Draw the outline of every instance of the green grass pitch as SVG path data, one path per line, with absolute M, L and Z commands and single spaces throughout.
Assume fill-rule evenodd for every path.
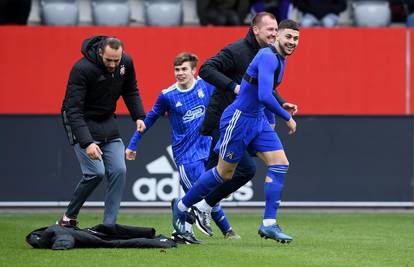
M 240 240 L 224 240 L 218 229 L 214 227 L 215 235 L 210 238 L 195 230 L 197 237 L 203 241 L 203 245 L 180 245 L 175 249 L 75 249 L 64 251 L 56 251 L 31 248 L 25 241 L 25 236 L 34 229 L 53 224 L 61 214 L 57 212 L 31 213 L 14 213 L 0 212 L 0 266 L 69 266 L 73 267 L 106 266 L 197 266 L 254 267 L 275 266 L 280 267 L 299 266 L 339 266 L 348 267 L 355 266 L 372 267 L 389 266 L 395 267 L 404 266 L 414 266 L 414 212 L 397 213 L 393 212 L 323 212 L 287 211 L 282 209 L 279 216 L 279 221 L 284 231 L 294 237 L 293 243 L 283 245 L 274 241 L 261 239 L 256 232 L 261 221 L 261 212 L 232 211 L 227 214 L 234 228 L 243 238 Z M 122 224 L 153 227 L 157 229 L 157 234 L 169 235 L 172 230 L 170 213 L 166 211 L 153 212 L 121 210 L 118 223 Z M 83 210 L 79 219 L 81 228 L 93 226 L 100 223 L 102 213 Z

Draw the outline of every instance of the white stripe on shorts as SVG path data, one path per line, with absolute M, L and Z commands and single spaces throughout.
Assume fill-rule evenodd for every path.
M 228 126 L 227 126 L 225 134 L 221 145 L 220 146 L 220 155 L 223 160 L 224 158 L 228 143 L 230 139 L 234 128 L 240 116 L 241 112 L 240 110 L 236 109 L 231 120 L 230 121 Z
M 179 170 L 181 178 L 181 179 L 188 189 L 189 189 L 193 186 L 192 185 L 186 174 L 184 167 L 184 165 L 179 165 Z

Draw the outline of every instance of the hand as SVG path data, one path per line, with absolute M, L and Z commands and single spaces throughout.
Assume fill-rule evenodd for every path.
M 236 87 L 234 88 L 234 92 L 237 96 L 239 93 L 240 89 L 240 85 L 236 85 Z
M 295 121 L 294 121 L 292 117 L 290 120 L 286 122 L 288 129 L 289 127 L 289 132 L 288 132 L 290 135 L 295 133 L 296 131 L 296 126 L 297 126 Z
M 141 133 L 142 133 L 146 130 L 146 126 L 143 120 L 139 120 L 139 118 L 136 122 L 137 127 L 137 131 Z
M 102 157 L 103 153 L 98 145 L 94 143 L 92 143 L 86 148 L 86 152 L 90 159 L 95 160 L 102 160 Z
M 135 160 L 136 156 L 136 151 L 131 150 L 127 148 L 125 151 L 125 155 L 127 160 Z
M 281 106 L 288 112 L 292 115 L 295 115 L 298 111 L 298 106 L 294 104 L 286 102 L 287 103 L 285 103 Z

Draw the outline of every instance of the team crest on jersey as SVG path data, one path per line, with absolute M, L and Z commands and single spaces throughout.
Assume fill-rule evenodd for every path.
M 227 152 L 226 155 L 227 158 L 232 159 L 234 154 L 234 152 Z
M 125 73 L 125 65 L 121 65 L 120 70 L 120 74 L 122 77 Z
M 202 89 L 198 89 L 198 97 L 200 98 L 204 98 L 204 91 L 203 93 Z

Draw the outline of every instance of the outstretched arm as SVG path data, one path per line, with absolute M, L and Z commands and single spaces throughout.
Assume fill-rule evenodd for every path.
M 161 115 L 162 117 L 168 109 L 167 101 L 165 101 L 165 97 L 161 93 L 151 111 L 146 116 L 144 121 L 146 128 L 142 133 L 136 130 L 130 140 L 129 144 L 126 150 L 125 151 L 126 159 L 129 160 L 135 160 L 138 140 L 139 141 L 144 133 L 148 131 Z

